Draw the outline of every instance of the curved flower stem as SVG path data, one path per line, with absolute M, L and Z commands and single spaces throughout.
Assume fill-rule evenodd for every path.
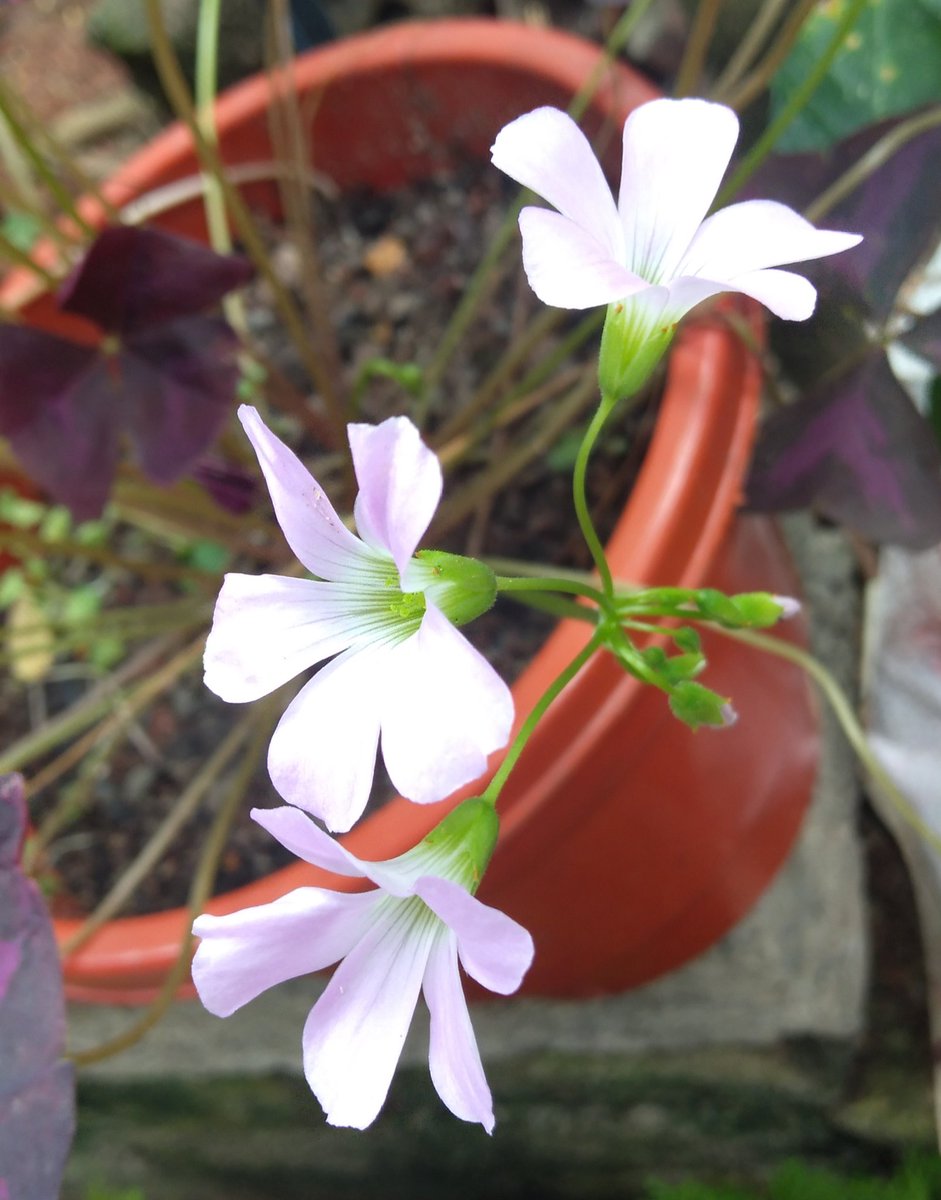
M 534 730 L 553 701 L 603 643 L 604 633 L 598 629 L 585 646 L 547 688 L 523 722 L 500 765 L 481 797 L 494 806 L 506 781 Z
M 596 531 L 590 514 L 586 492 L 586 477 L 589 458 L 595 443 L 615 403 L 604 396 L 592 419 L 580 445 L 573 470 L 573 499 L 579 525 L 599 573 L 605 598 L 613 600 L 614 590 L 613 579 L 600 538 Z
M 941 853 L 941 835 L 924 821 L 920 814 L 899 789 L 873 752 L 848 698 L 832 674 L 811 654 L 787 642 L 755 631 L 732 630 L 715 625 L 710 625 L 719 633 L 791 662 L 800 667 L 816 684 L 828 702 L 852 749 L 866 772 L 902 818 L 927 843 Z
M 154 1000 L 137 1021 L 121 1034 L 98 1046 L 83 1050 L 66 1052 L 66 1057 L 79 1067 L 100 1061 L 128 1049 L 142 1039 L 163 1017 L 176 999 L 177 992 L 189 974 L 193 939 L 191 927 L 212 893 L 219 864 L 230 828 L 256 769 L 267 738 L 269 721 L 260 720 L 227 795 L 216 816 L 208 835 L 192 882 L 187 905 L 189 915 L 178 956 Z M 263 716 L 271 711 L 269 705 L 265 705 Z
M 521 592 L 515 591 L 506 594 L 508 599 L 534 609 L 548 613 L 559 618 L 568 618 L 595 624 L 597 619 L 595 610 L 587 606 L 554 593 L 540 592 Z
M 825 50 L 800 85 L 789 98 L 788 102 L 746 155 L 716 198 L 712 209 L 721 208 L 737 193 L 771 151 L 785 129 L 805 106 L 824 78 L 846 37 L 861 14 L 867 0 L 850 0 Z
M 570 578 L 560 577 L 546 577 L 534 576 L 518 577 L 496 576 L 497 592 L 562 592 L 582 596 L 599 605 L 604 604 L 604 596 L 597 588 Z

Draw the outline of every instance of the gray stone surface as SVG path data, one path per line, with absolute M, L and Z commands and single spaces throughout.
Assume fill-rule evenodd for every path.
M 860 847 L 854 830 L 857 795 L 853 758 L 827 713 L 825 751 L 814 803 L 789 861 L 751 913 L 717 945 L 684 968 L 630 993 L 578 1002 L 526 1000 L 495 1001 L 478 1005 L 473 1015 L 483 1057 L 492 1063 L 540 1052 L 587 1055 L 689 1050 L 720 1046 L 772 1047 L 783 1039 L 803 1037 L 852 1041 L 863 1028 L 868 957 Z M 111 1080 L 300 1072 L 300 1029 L 321 983 L 302 979 L 274 990 L 224 1021 L 210 1016 L 196 1003 L 182 1003 L 136 1048 L 88 1069 L 88 1076 Z M 846 686 L 854 686 L 858 605 L 851 554 L 839 533 L 817 530 L 808 519 L 798 518 L 787 523 L 787 532 L 804 578 L 816 652 Z M 125 1009 L 75 1006 L 70 1017 L 73 1047 L 89 1047 L 118 1033 L 134 1016 Z M 406 1046 L 403 1063 L 419 1063 L 426 1053 L 427 1034 L 420 1016 Z

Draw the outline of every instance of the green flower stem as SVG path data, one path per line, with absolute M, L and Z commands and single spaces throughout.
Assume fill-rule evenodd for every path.
M 552 593 L 515 591 L 506 594 L 509 600 L 525 605 L 526 607 L 549 613 L 561 619 L 568 618 L 596 624 L 597 618 L 596 610 L 572 600 Z
M 189 975 L 194 938 L 191 932 L 192 923 L 200 915 L 213 891 L 216 877 L 230 828 L 238 813 L 264 750 L 271 724 L 271 709 L 267 704 L 259 714 L 255 732 L 211 827 L 195 872 L 188 899 L 188 917 L 177 957 L 153 1002 L 127 1030 L 99 1046 L 77 1051 L 67 1051 L 65 1056 L 77 1066 L 89 1065 L 120 1053 L 138 1042 L 161 1020 L 175 1000 L 179 989 Z
M 874 754 L 849 700 L 835 678 L 815 657 L 798 647 L 775 637 L 753 631 L 727 629 L 720 626 L 711 626 L 719 633 L 791 662 L 801 668 L 816 684 L 828 702 L 850 745 L 864 769 L 905 823 L 936 851 L 941 852 L 941 835 L 924 821 L 916 809 L 900 790 Z
M 537 725 L 553 701 L 603 643 L 604 635 L 599 629 L 586 645 L 564 669 L 548 687 L 526 718 L 516 735 L 503 760 L 481 797 L 486 802 L 495 805 L 505 783 Z
M 496 576 L 497 592 L 560 592 L 583 596 L 601 606 L 604 602 L 604 596 L 598 589 L 588 584 L 565 577 L 542 577 L 538 576 L 518 577 Z
M 601 578 L 603 592 L 606 599 L 613 600 L 614 584 L 603 546 L 592 521 L 586 496 L 586 477 L 589 458 L 596 441 L 614 405 L 610 399 L 604 396 L 589 425 L 578 451 L 573 471 L 573 499 L 579 525 Z
M 825 77 L 833 61 L 841 48 L 846 37 L 861 14 L 867 0 L 850 0 L 826 48 L 812 69 L 781 111 L 746 155 L 720 192 L 712 208 L 720 208 L 730 201 L 761 164 L 773 148 L 783 132 L 805 106 Z

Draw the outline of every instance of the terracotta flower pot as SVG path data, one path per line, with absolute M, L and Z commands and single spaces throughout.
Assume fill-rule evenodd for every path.
M 809 693 L 798 671 L 717 636 L 709 639 L 709 684 L 733 696 L 742 718 L 732 730 L 691 732 L 672 717 L 662 696 L 635 683 L 607 656 L 597 656 L 557 701 L 533 738 L 503 795 L 503 834 L 480 895 L 525 924 L 534 934 L 538 955 L 522 991 L 574 997 L 627 988 L 674 967 L 705 948 L 741 917 L 770 881 L 792 844 L 810 795 L 817 757 L 816 716 Z M 311 104 L 313 162 L 342 188 L 361 183 L 386 189 L 467 156 L 484 158 L 496 132 L 507 120 L 542 103 L 564 106 L 601 60 L 598 48 L 559 32 L 483 20 L 402 24 L 336 44 L 297 61 L 297 86 Z M 718 323 L 691 325 L 680 338 L 671 359 L 661 415 L 637 485 L 609 545 L 614 573 L 625 580 L 793 593 L 796 583 L 773 528 L 764 520 L 734 516 L 756 420 L 760 371 L 736 338 Z M 176 910 L 114 921 L 64 963 L 69 992 L 75 998 L 132 1002 L 149 997 L 177 955 L 187 915 Z M 269 83 L 258 77 L 226 93 L 217 106 L 220 143 L 230 164 L 272 158 L 266 123 Z M 407 850 L 437 822 L 449 802 L 424 808 L 399 798 L 366 819 L 344 839 L 355 854 L 380 860 Z M 117 205 L 198 170 L 187 133 L 175 126 L 130 161 L 105 190 Z M 591 134 L 608 129 L 612 176 L 618 173 L 620 123 L 633 108 L 654 96 L 654 90 L 627 67 L 607 68 L 585 122 Z M 586 638 L 585 625 L 562 623 L 514 687 L 518 713 L 526 711 Z M 300 863 L 212 901 L 217 914 L 268 901 L 296 886 L 317 884 L 348 890 L 356 884 Z M 194 236 L 203 230 L 201 204 L 193 201 L 163 215 L 160 225 Z M 252 184 L 254 202 L 274 203 L 271 187 Z M 59 922 L 59 938 L 70 937 L 77 923 Z M 50 321 L 41 299 L 34 319 Z

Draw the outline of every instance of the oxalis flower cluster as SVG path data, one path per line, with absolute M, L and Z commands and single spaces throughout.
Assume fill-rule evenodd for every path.
M 573 308 L 609 305 L 598 365 L 602 402 L 582 444 L 572 481 L 576 512 L 598 570 L 599 584 L 497 577 L 485 564 L 458 555 L 416 550 L 441 499 L 441 467 L 407 417 L 348 427 L 357 492 L 352 533 L 296 455 L 245 405 L 238 411 L 267 483 L 277 519 L 296 557 L 311 577 L 228 575 L 220 594 L 205 654 L 206 684 L 226 701 L 251 702 L 319 664 L 282 716 L 269 748 L 269 774 L 287 806 L 251 815 L 288 850 L 317 867 L 374 885 L 364 892 L 303 887 L 269 904 L 228 915 L 199 917 L 192 978 L 207 1009 L 223 1017 L 281 981 L 340 964 L 309 1014 L 302 1037 L 305 1076 L 332 1124 L 364 1128 L 376 1117 L 387 1093 L 420 992 L 430 1011 L 429 1071 L 441 1099 L 456 1116 L 493 1130 L 493 1109 L 462 990 L 459 967 L 492 992 L 516 991 L 533 958 L 533 942 L 523 927 L 474 896 L 496 845 L 498 793 L 539 717 L 592 653 L 604 648 L 629 671 L 667 693 L 674 713 L 692 727 L 731 723 L 729 702 L 695 680 L 705 665 L 695 631 L 676 622 L 701 621 L 733 627 L 765 627 L 794 612 L 797 602 L 761 593 L 739 596 L 675 588 L 621 591 L 612 578 L 584 501 L 584 470 L 593 441 L 614 403 L 640 388 L 666 349 L 679 319 L 697 303 L 722 291 L 743 291 L 789 320 L 809 317 L 816 298 L 810 282 L 777 266 L 839 252 L 860 240 L 853 234 L 817 230 L 792 210 L 771 201 L 748 201 L 707 216 L 737 138 L 737 120 L 729 108 L 696 100 L 662 101 L 641 106 L 624 125 L 621 189 L 616 203 L 585 137 L 565 114 L 547 107 L 518 118 L 497 135 L 492 161 L 513 178 L 544 196 L 558 212 L 528 206 L 520 213 L 524 267 L 533 290 L 547 304 Z M 437 801 L 484 774 L 490 754 L 508 745 L 514 716 L 509 688 L 456 628 L 489 609 L 501 589 L 575 593 L 593 604 L 594 635 L 525 718 L 499 769 L 479 797 L 457 806 L 418 846 L 390 862 L 366 862 L 354 856 L 311 819 L 338 833 L 348 830 L 364 811 L 380 750 L 393 784 L 418 804 Z M 651 618 L 670 619 L 664 631 L 678 653 L 633 644 L 631 629 L 649 630 Z

